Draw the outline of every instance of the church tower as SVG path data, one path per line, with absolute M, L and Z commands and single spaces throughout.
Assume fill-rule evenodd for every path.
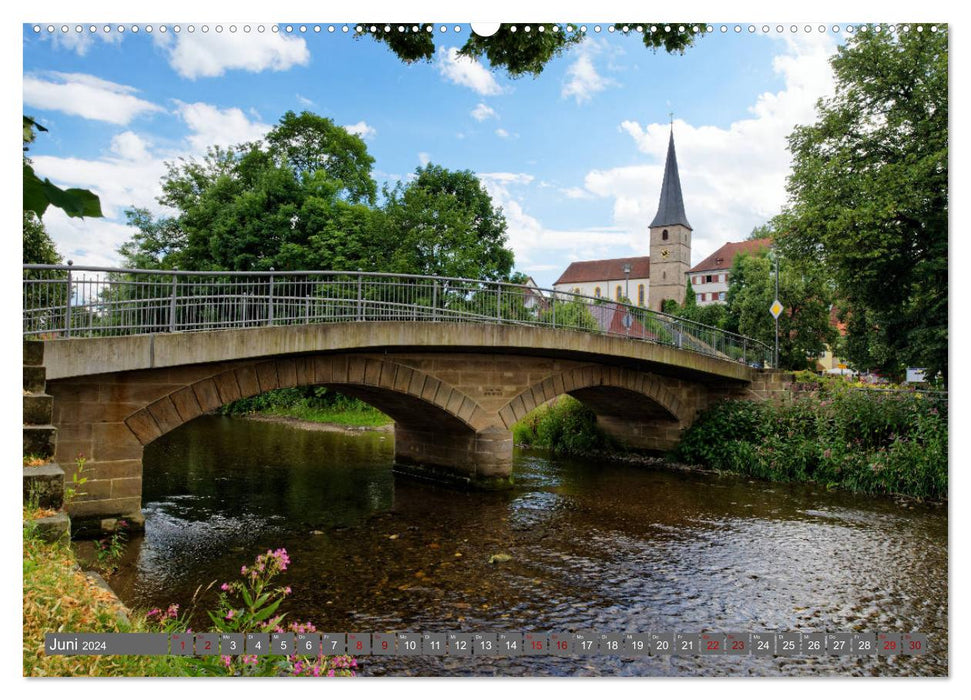
M 660 311 L 664 300 L 672 299 L 680 304 L 684 303 L 687 273 L 691 266 L 691 238 L 692 228 L 686 218 L 673 137 L 672 127 L 667 154 L 658 210 L 650 226 L 650 258 L 649 309 Z

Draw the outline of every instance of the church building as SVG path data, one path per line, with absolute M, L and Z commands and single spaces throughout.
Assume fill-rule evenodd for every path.
M 692 228 L 686 218 L 672 129 L 667 153 L 658 209 L 649 226 L 650 256 L 573 262 L 553 285 L 555 290 L 611 299 L 617 301 L 628 298 L 631 303 L 660 311 L 665 300 L 671 299 L 680 304 L 684 302 L 687 276 L 690 268 Z

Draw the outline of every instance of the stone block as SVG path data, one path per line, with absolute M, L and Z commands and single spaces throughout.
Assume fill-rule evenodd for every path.
M 46 394 L 25 394 L 23 397 L 23 423 L 28 424 L 51 424 L 53 416 L 53 397 Z
M 43 361 L 44 355 L 44 342 L 33 340 L 23 340 L 23 365 L 28 366 L 41 366 L 45 363 Z
M 295 360 L 291 359 L 285 359 L 276 361 L 278 382 L 280 388 L 290 388 L 298 385 Z
M 261 363 L 255 367 L 260 391 L 259 393 L 264 393 L 279 388 L 280 385 L 276 367 L 276 362 L 272 361 Z
M 70 539 L 71 535 L 71 522 L 67 513 L 60 512 L 52 516 L 33 520 L 30 524 L 36 535 L 41 540 L 49 543 L 53 543 L 63 539 Z
M 295 382 L 297 386 L 313 386 L 316 382 L 314 372 L 313 360 L 308 357 L 300 357 L 294 359 L 293 363 L 296 377 Z
M 46 369 L 42 366 L 23 366 L 23 390 L 34 393 L 44 393 L 46 386 Z
M 95 515 L 99 518 L 108 517 L 119 517 L 125 514 L 142 510 L 140 498 L 133 497 L 115 499 L 107 498 L 106 499 L 72 502 L 67 509 L 71 518 L 89 518 Z
M 219 405 L 223 405 L 239 399 L 243 397 L 240 386 L 237 381 L 236 373 L 233 369 L 219 374 L 213 377 L 212 380 L 217 390 L 219 397 Z M 208 405 L 210 399 L 206 398 L 206 403 L 202 403 L 201 394 L 197 394 L 200 399 L 200 405 Z M 200 381 L 200 385 L 205 384 Z
M 117 478 L 110 481 L 111 488 L 110 493 L 110 498 L 119 498 L 135 496 L 140 497 L 142 492 L 142 477 L 131 477 L 129 478 Z
M 174 404 L 169 396 L 165 396 L 147 407 L 163 434 L 167 433 L 183 424 L 184 421 L 180 417 Z
M 65 474 L 62 468 L 55 463 L 34 467 L 23 467 L 23 498 L 24 502 L 34 501 L 38 507 L 44 508 L 59 509 L 63 505 Z
M 365 366 L 363 378 L 363 384 L 371 386 L 381 386 L 381 373 L 384 362 L 369 359 L 365 361 Z
M 223 405 L 218 388 L 214 380 L 210 378 L 197 382 L 192 385 L 191 389 L 195 397 L 196 402 L 201 412 L 206 413 L 213 411 Z
M 44 458 L 49 458 L 53 456 L 55 451 L 56 437 L 57 429 L 52 425 L 23 425 L 23 454 Z
M 97 461 L 89 463 L 85 465 L 85 475 L 89 478 L 107 480 L 138 477 L 142 477 L 142 461 L 137 459 L 126 459 L 128 460 L 102 461 Z
M 248 366 L 235 369 L 236 381 L 241 394 L 241 398 L 246 398 L 260 394 L 261 390 L 256 370 L 253 366 Z
M 143 446 L 126 423 L 112 423 L 96 424 L 92 427 L 93 437 L 93 446 L 91 460 L 106 461 L 141 459 Z
M 146 409 L 126 418 L 125 423 L 142 445 L 149 443 L 162 435 L 162 431 L 151 413 Z
M 346 382 L 353 384 L 357 384 L 361 385 L 365 384 L 365 377 L 366 361 L 362 358 L 358 356 L 352 356 L 347 359 L 347 367 Z
M 186 422 L 202 414 L 203 410 L 198 401 L 191 385 L 173 393 L 170 397 L 182 422 Z

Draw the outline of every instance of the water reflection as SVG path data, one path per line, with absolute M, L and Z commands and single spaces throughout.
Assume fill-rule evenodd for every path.
M 650 470 L 578 460 L 550 460 L 538 454 L 519 453 L 515 467 L 517 488 L 506 493 L 464 493 L 392 477 L 393 436 L 299 431 L 289 426 L 206 416 L 157 441 L 146 451 L 144 484 L 147 531 L 131 549 L 129 564 L 113 581 L 125 602 L 145 606 L 187 601 L 199 585 L 230 579 L 263 548 L 284 546 L 292 553 L 290 615 L 336 631 L 554 630 L 645 631 L 922 631 L 930 636 L 932 652 L 922 657 L 789 659 L 661 657 L 630 661 L 611 657 L 474 660 L 368 657 L 367 672 L 377 674 L 449 674 L 774 675 L 831 674 L 926 675 L 947 673 L 947 521 L 944 507 L 903 507 L 892 502 L 718 476 Z M 497 552 L 511 557 L 507 562 L 489 563 Z

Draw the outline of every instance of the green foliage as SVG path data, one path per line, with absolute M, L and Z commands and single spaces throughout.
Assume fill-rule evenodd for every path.
M 925 366 L 931 375 L 948 375 L 948 32 L 947 26 L 909 25 L 909 31 L 856 32 L 830 61 L 837 79 L 833 97 L 819 103 L 817 123 L 798 127 L 788 139 L 794 165 L 787 185 L 791 203 L 775 222 L 779 243 L 787 257 L 802 262 L 818 262 L 832 277 L 849 334 L 844 349 L 852 365 L 898 378 L 906 366 Z
M 360 400 L 323 387 L 298 387 L 273 390 L 253 397 L 238 400 L 219 408 L 222 415 L 243 415 L 255 413 L 290 417 L 311 422 L 332 423 L 349 426 L 374 427 L 388 424 L 391 420 L 377 409 Z
M 566 454 L 581 454 L 610 449 L 618 449 L 617 444 L 596 425 L 596 415 L 581 403 L 569 396 L 562 396 L 552 402 L 533 411 L 516 424 L 513 429 L 514 442 L 527 446 L 546 448 L 553 453 Z
M 589 310 L 585 302 L 575 297 L 570 297 L 568 301 L 555 300 L 552 306 L 545 307 L 539 312 L 538 319 L 540 323 L 552 325 L 555 317 L 556 327 L 579 329 L 590 331 L 595 331 L 599 329 L 599 325 Z
M 496 207 L 478 179 L 471 171 L 452 171 L 437 165 L 429 164 L 416 170 L 416 177 L 406 184 L 400 183 L 393 189 L 384 191 L 386 200 L 381 228 L 387 242 L 389 265 L 391 271 L 474 279 L 498 280 L 507 278 L 512 269 L 513 254 L 505 245 L 507 240 L 505 219 L 500 208 Z
M 805 369 L 814 357 L 818 356 L 837 338 L 837 332 L 830 322 L 830 310 L 832 296 L 826 276 L 818 266 L 807 263 L 796 264 L 783 257 L 779 264 L 779 300 L 785 308 L 779 318 L 779 365 L 786 369 Z M 729 315 L 737 319 L 737 332 L 774 346 L 775 340 L 775 322 L 769 311 L 775 296 L 774 266 L 764 251 L 755 255 L 736 255 L 730 274 L 729 290 L 726 298 Z
M 24 155 L 23 162 L 23 211 L 33 212 L 39 220 L 51 205 L 61 209 L 70 217 L 102 217 L 99 197 L 86 189 L 72 188 L 63 190 L 52 183 L 46 177 L 42 180 L 35 173 L 29 159 Z M 23 115 L 23 143 L 28 144 L 35 140 L 34 129 L 45 132 L 49 131 L 30 117 Z M 25 145 L 24 152 L 29 148 Z
M 948 495 L 947 400 L 914 392 L 882 392 L 832 387 L 829 391 L 802 397 L 787 405 L 726 400 L 705 411 L 684 434 L 675 455 L 680 460 L 775 481 L 810 481 L 866 493 L 901 494 L 922 498 L 943 499 Z
M 539 76 L 550 62 L 570 47 L 581 43 L 587 37 L 578 25 L 530 24 L 528 33 L 521 25 L 502 24 L 495 34 L 485 37 L 472 33 L 459 51 L 459 55 L 477 59 L 485 58 L 493 70 L 501 69 L 514 79 L 525 75 Z M 437 34 L 435 26 L 421 25 L 418 32 L 411 31 L 412 25 L 405 26 L 405 31 L 398 32 L 399 23 L 359 23 L 360 31 L 355 31 L 355 39 L 366 35 L 384 44 L 403 62 L 410 63 L 421 60 L 428 61 L 435 56 L 435 38 Z M 669 53 L 682 53 L 693 44 L 697 36 L 704 36 L 700 29 L 705 24 L 636 22 L 613 25 L 619 34 L 639 36 L 646 47 L 654 51 L 662 49 Z M 641 34 L 634 30 L 639 26 L 645 29 Z M 686 27 L 683 33 L 676 30 L 680 25 Z M 649 31 L 652 25 L 657 26 L 658 31 Z M 368 31 L 371 26 L 377 28 L 375 32 Z M 386 25 L 391 31 L 382 31 Z M 695 26 L 699 26 L 699 32 L 694 31 Z
M 41 220 L 34 212 L 23 210 L 23 264 L 60 264 L 62 260 L 56 249 Z

